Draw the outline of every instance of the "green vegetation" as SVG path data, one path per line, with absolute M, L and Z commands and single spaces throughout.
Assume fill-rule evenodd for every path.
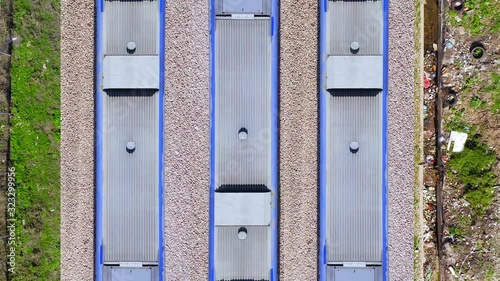
M 470 107 L 474 108 L 475 109 L 481 109 L 486 107 L 487 106 L 487 102 L 483 101 L 480 97 L 474 96 L 470 101 Z
M 465 94 L 470 93 L 473 88 L 475 92 L 475 96 L 470 100 L 469 104 L 471 108 L 478 109 L 482 109 L 488 107 L 492 113 L 496 115 L 500 115 L 500 74 L 495 72 L 491 72 L 490 77 L 484 81 L 485 79 L 480 80 L 478 76 L 475 76 L 468 79 L 464 88 L 461 93 Z M 455 129 L 463 129 L 462 126 L 466 126 L 460 120 L 464 113 L 464 109 L 458 110 L 452 108 L 451 111 L 454 116 L 451 124 L 445 124 L 449 127 Z M 489 96 L 492 102 L 490 107 L 488 104 Z M 485 86 L 478 86 L 479 85 L 487 85 Z
M 483 49 L 479 48 L 475 48 L 474 50 L 473 48 L 473 54 L 472 54 L 474 58 L 481 58 L 484 54 L 484 53 Z
M 59 14 L 59 0 L 13 0 L 13 32 L 19 39 L 20 43 L 13 48 L 11 67 L 11 88 L 12 106 L 10 156 L 16 172 L 17 199 L 16 214 L 18 224 L 16 230 L 17 243 L 16 252 L 16 272 L 9 277 L 13 281 L 46 280 L 59 280 L 60 246 L 59 232 L 60 220 L 59 151 L 60 129 L 60 74 L 59 37 L 60 33 Z
M 493 171 L 493 167 L 496 162 L 496 155 L 474 137 L 467 139 L 464 151 L 460 153 L 452 154 L 448 166 L 448 175 L 449 177 L 462 183 L 464 187 L 464 198 L 470 203 L 475 215 L 480 216 L 484 214 L 489 207 L 491 201 L 494 197 L 493 191 L 493 187 L 496 183 L 496 177 Z
M 454 225 L 451 225 L 449 228 L 449 234 L 455 238 L 455 239 L 460 238 L 461 238 L 466 234 L 464 230 L 458 226 Z
M 449 22 L 450 22 L 452 26 L 461 26 L 462 24 L 462 16 L 456 11 L 452 9 L 449 9 L 448 16 Z
M 500 74 L 498 73 L 493 72 L 491 76 L 491 84 L 487 86 L 484 90 L 487 92 L 491 93 L 492 97 L 492 102 L 491 111 L 493 114 L 497 114 L 500 115 Z
M 469 77 L 466 79 L 466 83 L 465 88 L 461 91 L 464 93 L 469 93 L 474 86 L 479 84 L 480 82 L 479 76 L 475 75 L 476 76 Z
M 473 220 L 471 216 L 466 216 L 468 215 L 460 214 L 462 215 L 458 216 L 458 223 L 455 227 L 457 228 L 457 234 L 461 235 L 465 235 L 467 232 L 466 230 L 470 229 L 470 226 L 473 222 Z
M 465 5 L 468 10 L 464 12 L 461 22 L 456 21 L 455 16 L 456 18 L 457 14 L 454 10 L 449 14 L 452 19 L 452 25 L 462 25 L 469 30 L 472 35 L 482 34 L 492 32 L 496 32 L 500 31 L 500 21 L 497 20 L 500 18 L 500 8 L 494 0 L 465 0 Z
M 490 78 L 485 82 L 477 76 L 468 79 L 464 88 L 461 94 L 469 94 L 474 88 L 474 96 L 469 101 L 469 108 L 476 109 L 484 109 L 488 108 L 494 115 L 500 115 L 500 74 L 492 72 Z M 466 108 L 457 109 L 455 106 L 450 109 L 450 113 L 451 113 L 444 124 L 446 130 L 449 131 L 474 132 L 477 130 L 477 126 L 471 126 L 462 120 L 462 118 L 467 112 Z M 477 86 L 483 84 L 487 86 L 479 87 Z M 488 103 L 491 98 L 491 105 Z
M 445 122 L 444 126 L 447 131 L 452 131 L 469 132 L 470 130 L 469 126 L 461 120 L 465 112 L 465 109 L 458 109 L 458 110 L 454 107 L 453 106 L 450 110 L 451 114 L 450 115 L 450 119 Z
M 495 271 L 490 264 L 488 271 L 486 273 L 486 281 L 494 281 L 495 275 Z

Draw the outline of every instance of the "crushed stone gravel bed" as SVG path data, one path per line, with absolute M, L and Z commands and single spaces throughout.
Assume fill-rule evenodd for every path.
M 61 164 L 61 280 L 93 280 L 94 270 L 94 0 L 82 0 L 80 1 L 61 1 L 61 8 Z

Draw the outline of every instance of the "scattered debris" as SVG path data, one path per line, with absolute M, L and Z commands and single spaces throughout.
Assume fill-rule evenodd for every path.
M 500 156 L 500 111 L 492 108 L 495 102 L 492 90 L 483 90 L 494 81 L 490 73 L 497 73 L 500 65 L 500 37 L 497 32 L 488 34 L 494 17 L 487 22 L 480 18 L 481 24 L 487 28 L 471 33 L 472 18 L 476 19 L 479 7 L 484 1 L 448 0 L 448 13 L 442 26 L 442 50 L 436 43 L 440 41 L 433 31 L 438 24 L 434 20 L 434 1 L 426 2 L 424 13 L 428 14 L 424 21 L 426 35 L 424 61 L 423 104 L 424 172 L 422 195 L 424 224 L 422 234 L 424 241 L 423 246 L 425 258 L 424 265 L 424 280 L 435 280 L 440 271 L 436 263 L 438 239 L 436 233 L 437 204 L 436 191 L 440 171 L 445 173 L 442 194 L 444 225 L 442 233 L 443 252 L 442 277 L 446 280 L 500 280 L 500 257 L 497 252 L 500 247 L 500 182 L 489 186 L 485 193 L 470 193 L 469 197 L 465 196 L 467 188 L 475 188 L 456 180 L 465 172 L 452 164 L 454 159 L 466 157 L 469 147 L 474 145 L 473 139 L 477 139 L 498 156 Z M 444 140 L 436 134 L 436 96 L 438 92 L 442 94 L 443 129 L 448 133 L 443 132 Z M 483 215 L 477 215 L 474 211 L 480 199 L 471 196 L 495 196 L 489 208 Z M 442 150 L 442 166 L 437 166 L 436 150 L 439 144 L 445 145 L 449 148 Z M 496 176 L 500 176 L 500 162 L 496 162 L 493 167 Z M 437 51 L 444 52 L 440 55 L 442 68 L 438 70 Z M 439 73 L 441 80 L 439 84 L 436 79 Z M 478 163 L 471 161 L 472 169 Z M 478 245 L 475 250 L 471 251 L 473 245 Z M 491 9 L 495 9 L 495 5 L 489 5 Z M 438 84 L 443 87 L 438 91 Z
M 455 39 L 452 38 L 448 40 L 445 44 L 445 48 L 448 48 L 449 49 L 453 47 L 455 43 Z
M 481 59 L 484 55 L 486 50 L 484 45 L 481 42 L 477 41 L 475 42 L 473 42 L 470 47 L 469 50 L 473 58 L 477 59 Z
M 432 155 L 427 155 L 426 160 L 427 163 L 431 165 L 435 164 L 434 163 L 434 156 Z
M 450 265 L 449 270 L 454 277 L 456 278 L 457 276 L 453 268 L 453 266 L 452 268 Z
M 451 107 L 457 104 L 458 100 L 457 95 L 455 92 L 451 91 L 446 95 L 446 97 L 444 101 L 444 106 L 447 107 Z
M 484 249 L 476 251 L 477 245 L 476 243 L 470 253 L 466 256 L 462 262 L 462 263 L 459 270 L 458 275 L 462 281 L 463 280 L 465 279 L 461 276 L 461 272 L 464 264 L 467 260 L 468 258 L 474 254 L 485 252 L 485 250 Z
M 453 143 L 453 148 L 452 152 L 462 152 L 464 148 L 468 135 L 467 133 L 463 133 L 455 131 L 452 131 L 450 135 L 450 138 L 448 144 L 447 149 L 449 152 L 451 144 Z
M 433 85 L 429 78 L 428 79 L 427 75 L 424 75 L 423 86 L 424 84 L 424 89 L 428 89 L 429 88 Z
M 463 11 L 465 7 L 464 2 L 463 0 L 454 0 L 451 5 L 452 9 L 453 9 L 458 12 L 462 12 Z

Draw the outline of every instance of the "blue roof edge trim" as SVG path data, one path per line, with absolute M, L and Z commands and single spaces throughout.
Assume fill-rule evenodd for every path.
M 279 5 L 278 0 L 272 0 L 272 11 L 271 16 L 272 24 L 271 69 L 272 67 L 271 88 L 271 171 L 271 192 L 273 193 L 272 202 L 271 244 L 271 267 L 270 280 L 278 280 L 279 264 L 278 266 L 279 254 L 279 239 L 278 235 L 279 217 L 279 208 L 278 204 L 279 192 L 279 111 L 279 25 Z
M 209 188 L 209 257 L 208 280 L 211 281 L 215 281 L 215 273 L 214 264 L 215 252 L 214 254 L 215 246 L 215 227 L 214 214 L 215 209 L 214 205 L 215 177 L 215 27 L 216 29 L 215 20 L 215 0 L 210 0 L 209 14 L 210 44 L 209 48 L 210 56 L 209 60 L 210 84 L 210 93 L 209 97 L 210 109 L 210 143 L 209 148 L 210 152 L 209 175 L 210 179 Z
M 389 0 L 383 0 L 383 89 L 383 124 L 382 133 L 383 137 L 382 158 L 382 213 L 382 257 L 382 276 L 383 281 L 389 281 L 388 270 L 388 192 L 388 71 L 389 29 Z
M 327 126 L 326 113 L 326 105 L 328 92 L 326 89 L 326 63 L 327 59 L 326 46 L 326 27 L 325 29 L 327 18 L 327 0 L 320 0 L 319 3 L 320 7 L 319 20 L 319 32 L 320 36 L 319 43 L 319 107 L 320 116 L 319 125 L 320 134 L 319 145 L 319 212 L 319 256 L 318 273 L 320 281 L 326 281 L 326 268 L 327 264 L 326 257 L 327 253 L 326 244 L 326 195 L 327 191 L 326 184 L 326 178 L 327 174 L 326 169 L 326 152 L 327 148 L 326 139 L 326 130 Z
M 95 250 L 95 263 L 94 272 L 96 281 L 102 281 L 102 258 L 103 254 L 102 239 L 102 178 L 103 174 L 102 159 L 102 117 L 103 119 L 102 104 L 102 66 L 103 53 L 102 38 L 102 29 L 103 23 L 102 14 L 104 10 L 104 5 L 103 0 L 97 0 L 95 9 L 96 17 L 96 33 L 95 44 L 96 48 L 95 67 L 95 115 L 96 120 L 95 123 L 96 128 L 95 131 L 96 144 L 95 153 L 96 164 L 95 171 Z
M 96 150 L 95 154 L 96 160 L 96 168 L 95 172 L 96 176 L 95 203 L 95 265 L 94 272 L 96 281 L 102 281 L 102 276 L 103 254 L 104 251 L 102 243 L 102 186 L 103 182 L 102 145 L 103 104 L 102 97 L 102 69 L 103 49 L 102 36 L 104 4 L 104 0 L 97 0 L 95 9 L 96 15 L 96 52 L 95 63 L 96 79 L 95 83 L 96 129 Z M 159 179 L 158 186 L 159 196 L 158 200 L 159 214 L 159 230 L 158 269 L 160 281 L 164 281 L 164 209 L 163 194 L 164 188 L 163 184 L 164 180 L 164 169 L 163 165 L 164 157 L 164 139 L 163 135 L 164 117 L 164 83 L 165 67 L 164 63 L 165 57 L 165 0 L 159 0 L 160 20 L 159 19 L 160 31 L 159 54 L 160 72 L 159 103 L 159 123 L 158 127 L 159 133 Z
M 158 124 L 159 148 L 158 166 L 159 170 L 158 177 L 158 202 L 159 214 L 158 237 L 159 241 L 158 260 L 158 266 L 159 280 L 163 281 L 165 277 L 164 274 L 165 263 L 164 258 L 164 227 L 165 229 L 164 220 L 164 174 L 164 107 L 165 85 L 165 17 L 166 0 L 159 0 L 159 31 L 160 29 L 159 38 L 160 36 L 159 45 L 159 61 L 160 67 L 159 76 L 159 120 Z

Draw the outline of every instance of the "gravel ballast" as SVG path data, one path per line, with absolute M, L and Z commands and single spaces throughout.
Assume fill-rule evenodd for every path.
M 61 1 L 61 165 L 61 280 L 93 280 L 94 268 L 94 0 L 81 0 L 79 1 Z
M 167 1 L 166 25 L 165 126 L 165 198 L 165 272 L 166 280 L 207 280 L 208 273 L 209 201 L 209 141 L 210 137 L 209 122 L 209 32 L 208 1 L 192 0 L 190 1 Z
M 390 280 L 414 280 L 413 263 L 413 243 L 414 215 L 413 211 L 414 163 L 414 61 L 415 57 L 414 40 L 414 1 L 391 1 L 389 7 L 389 62 L 388 131 L 388 177 L 389 185 L 388 206 L 389 216 L 388 220 L 389 234 L 389 272 Z
M 317 280 L 318 246 L 318 207 L 317 157 L 318 153 L 318 34 L 318 1 L 310 0 L 303 1 L 281 1 L 280 22 L 280 156 L 280 223 L 279 228 L 280 238 L 280 258 L 279 263 L 281 280 Z

